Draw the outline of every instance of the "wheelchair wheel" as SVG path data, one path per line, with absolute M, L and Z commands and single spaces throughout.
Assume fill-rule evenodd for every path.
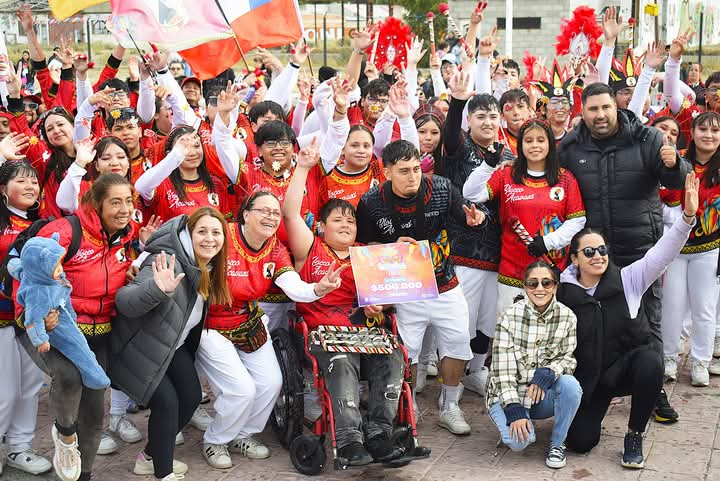
M 271 335 L 275 352 L 282 374 L 282 388 L 270 418 L 273 429 L 283 447 L 287 449 L 295 438 L 301 435 L 303 430 L 304 404 L 304 390 L 302 370 L 298 357 L 296 344 L 287 329 L 282 328 L 274 330 Z
M 319 474 L 325 464 L 327 457 L 324 444 L 324 436 L 319 436 L 307 434 L 303 434 L 293 440 L 290 446 L 290 455 L 291 461 L 294 466 L 300 473 L 311 476 Z

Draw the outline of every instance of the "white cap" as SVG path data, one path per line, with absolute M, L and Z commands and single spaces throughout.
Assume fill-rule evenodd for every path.
M 442 57 L 441 62 L 441 63 L 445 62 L 449 62 L 454 64 L 457 65 L 458 63 L 456 55 L 452 53 L 447 53 Z

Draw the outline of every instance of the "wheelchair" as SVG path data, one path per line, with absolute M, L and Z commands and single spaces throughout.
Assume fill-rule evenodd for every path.
M 328 460 L 324 442 L 328 435 L 331 441 L 334 469 L 345 470 L 351 467 L 347 459 L 338 456 L 332 400 L 325 386 L 324 378 L 315 357 L 311 352 L 311 337 L 317 341 L 317 332 L 311 333 L 303 319 L 293 312 L 290 316 L 288 329 L 278 328 L 270 334 L 283 377 L 282 389 L 270 419 L 272 427 L 283 447 L 289 450 L 291 461 L 297 471 L 305 475 L 318 475 Z M 419 445 L 411 389 L 409 384 L 410 374 L 407 351 L 398 341 L 395 318 L 391 312 L 386 317 L 391 335 L 387 337 L 393 340 L 397 349 L 402 350 L 404 361 L 404 375 L 395 424 L 390 440 L 397 455 L 385 462 L 373 461 L 391 468 L 400 468 L 415 460 L 429 458 L 431 449 Z M 305 418 L 304 396 L 309 385 L 314 386 L 319 397 L 321 412 L 317 419 Z M 303 374 L 304 368 L 311 372 L 312 379 L 305 379 Z M 346 329 L 321 326 L 318 331 L 323 328 L 341 330 Z M 305 425 L 310 430 L 311 434 L 303 433 Z

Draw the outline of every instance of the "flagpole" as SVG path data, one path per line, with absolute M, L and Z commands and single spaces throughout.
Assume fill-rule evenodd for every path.
M 250 72 L 250 69 L 246 58 L 244 54 L 238 39 L 231 24 L 228 19 L 221 5 L 219 0 L 214 0 L 219 10 L 231 31 L 232 31 L 233 38 L 237 48 L 241 56 L 241 58 L 245 66 L 247 71 Z

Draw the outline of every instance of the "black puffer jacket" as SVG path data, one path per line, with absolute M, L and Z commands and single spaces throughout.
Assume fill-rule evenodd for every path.
M 632 112 L 618 109 L 619 132 L 611 140 L 604 143 L 606 147 L 603 151 L 591 137 L 590 131 L 582 122 L 562 140 L 560 148 L 561 165 L 571 171 L 578 182 L 586 210 L 587 226 L 602 230 L 613 250 L 613 259 L 619 266 L 623 267 L 642 257 L 647 250 L 663 235 L 662 205 L 658 195 L 659 185 L 674 189 L 683 189 L 685 177 L 690 170 L 690 165 L 678 156 L 676 168 L 665 168 L 659 154 L 663 139 L 661 132 L 655 128 L 642 125 Z
M 186 228 L 187 216 L 181 215 L 163 224 L 151 237 L 145 247 L 145 251 L 151 254 L 143 263 L 140 271 L 132 283 L 120 289 L 116 297 L 118 316 L 112 321 L 115 328 L 111 332 L 111 358 L 110 375 L 113 385 L 123 391 L 139 404 L 147 405 L 169 366 L 198 295 L 197 291 L 201 276 L 200 272 L 181 243 L 179 235 Z M 153 278 L 152 263 L 161 251 L 176 256 L 175 274 L 186 273 L 174 293 L 168 295 L 157 286 Z M 203 326 L 202 321 L 190 333 L 185 341 L 191 352 L 196 352 Z

